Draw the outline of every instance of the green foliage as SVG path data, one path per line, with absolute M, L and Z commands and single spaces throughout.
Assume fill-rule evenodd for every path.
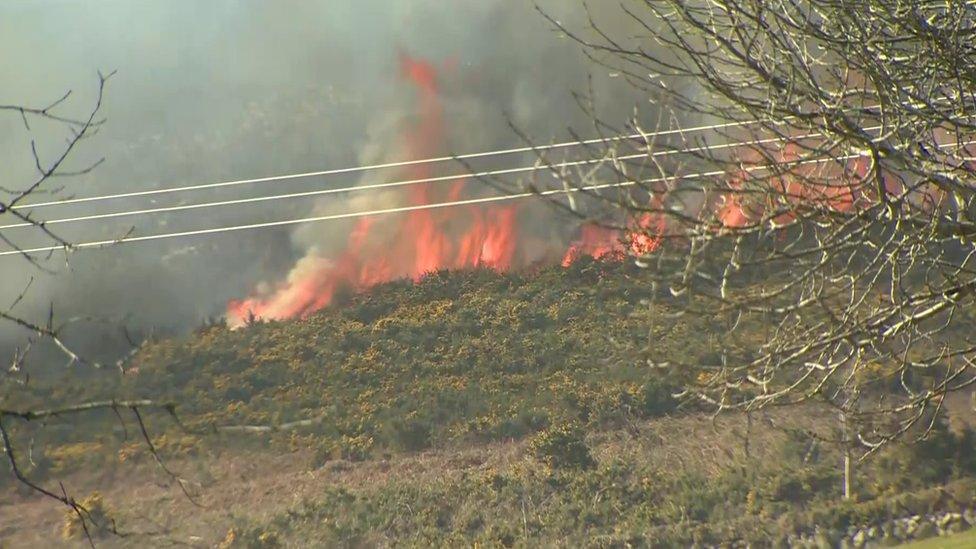
M 319 467 L 332 460 L 362 461 L 371 457 L 375 445 L 372 437 L 365 435 L 354 436 L 342 435 L 336 440 L 327 438 L 319 441 L 315 449 L 315 453 L 312 466 Z
M 403 419 L 396 419 L 390 423 L 391 432 L 388 436 L 397 448 L 404 451 L 413 452 L 423 450 L 429 448 L 432 443 L 432 434 L 433 426 L 432 422 L 414 417 Z
M 817 526 L 840 530 L 852 525 L 870 525 L 887 518 L 928 513 L 950 501 L 962 506 L 973 505 L 976 488 L 971 480 L 907 494 L 877 498 L 866 502 L 840 501 L 835 490 L 823 490 L 809 480 L 825 473 L 823 469 L 814 468 L 791 473 L 794 463 L 755 463 L 746 467 L 730 467 L 710 476 L 698 471 L 668 471 L 640 454 L 615 457 L 595 466 L 562 468 L 555 475 L 548 466 L 531 461 L 418 479 L 400 478 L 354 487 L 333 487 L 272 518 L 253 530 L 277 532 L 283 540 L 313 540 L 324 546 L 373 546 L 392 540 L 404 547 L 455 546 L 593 546 L 593 539 L 608 547 L 684 547 L 692 544 L 766 547 L 797 533 L 810 533 Z M 803 496 L 777 500 L 776 485 L 811 486 Z
M 677 389 L 672 384 L 663 379 L 652 378 L 642 386 L 639 397 L 639 411 L 643 417 L 657 417 L 671 413 L 675 411 L 678 405 L 677 400 L 672 396 Z
M 580 421 L 586 428 L 617 425 L 635 417 L 654 417 L 676 410 L 666 372 L 647 365 L 676 349 L 686 356 L 707 352 L 702 342 L 688 341 L 684 334 L 703 331 L 694 327 L 677 327 L 648 344 L 647 324 L 656 311 L 641 301 L 649 297 L 639 270 L 624 263 L 579 261 L 569 269 L 553 268 L 525 274 L 502 274 L 488 270 L 432 273 L 419 282 L 401 281 L 383 285 L 367 293 L 346 295 L 342 303 L 300 321 L 256 322 L 236 331 L 211 320 L 186 337 L 149 342 L 129 364 L 130 375 L 94 378 L 87 383 L 63 383 L 56 379 L 35 381 L 30 388 L 10 388 L 11 405 L 77 401 L 94 398 L 145 397 L 178 402 L 182 421 L 199 428 L 216 424 L 263 424 L 300 420 L 325 414 L 327 419 L 312 430 L 322 438 L 320 457 L 364 458 L 376 451 L 417 451 L 454 442 L 508 440 L 528 436 L 553 422 Z M 56 437 L 61 442 L 90 442 L 97 429 L 88 427 Z M 357 438 L 373 440 L 368 450 L 348 442 Z M 104 422 L 116 420 L 105 413 Z
M 257 526 L 247 526 L 239 528 L 233 528 L 228 531 L 224 539 L 217 545 L 217 549 L 273 549 L 281 546 L 277 533 L 271 531 L 267 531 Z
M 227 424 L 273 424 L 321 416 L 325 419 L 302 431 L 270 436 L 273 451 L 307 449 L 316 468 L 332 460 L 362 461 L 383 455 L 530 437 L 525 447 L 534 460 L 507 459 L 417 481 L 384 477 L 378 484 L 332 489 L 267 522 L 234 524 L 226 546 L 264 547 L 307 536 L 326 546 L 368 546 L 395 543 L 407 546 L 583 546 L 597 538 L 605 546 L 676 546 L 720 544 L 733 539 L 761 547 L 818 523 L 844 527 L 940 504 L 929 492 L 976 475 L 975 435 L 937 424 L 928 440 L 915 447 L 891 448 L 857 471 L 864 491 L 859 503 L 840 503 L 840 461 L 835 449 L 813 443 L 800 429 L 782 436 L 758 427 L 757 459 L 718 459 L 712 464 L 663 469 L 639 452 L 622 454 L 607 441 L 617 431 L 640 438 L 638 420 L 676 413 L 680 404 L 672 395 L 689 374 L 647 366 L 679 352 L 688 362 L 715 363 L 715 341 L 701 336 L 716 330 L 688 316 L 665 326 L 656 322 L 650 342 L 647 328 L 665 306 L 649 306 L 641 274 L 626 265 L 582 260 L 568 269 L 545 269 L 531 275 L 486 272 L 434 273 L 418 283 L 398 282 L 344 297 L 342 304 L 297 322 L 258 322 L 237 331 L 213 322 L 184 338 L 148 343 L 134 359 L 126 378 L 96 378 L 84 385 L 51 378 L 9 392 L 12 407 L 121 395 L 177 401 L 182 421 L 191 427 Z M 56 425 L 35 433 L 13 426 L 15 436 L 37 440 L 36 475 L 98 465 L 98 460 L 146 457 L 143 445 L 124 437 L 116 416 L 109 412 L 85 416 L 89 423 Z M 194 459 L 200 439 L 186 434 L 161 415 L 146 417 L 161 454 Z M 261 447 L 268 439 L 259 436 L 205 438 L 204 443 L 231 446 L 255 439 Z M 708 452 L 727 452 L 741 440 L 720 432 Z M 667 424 L 696 420 L 687 416 L 663 421 Z M 923 495 L 907 499 L 906 489 Z
M 560 469 L 571 468 L 586 469 L 594 467 L 596 464 L 585 442 L 585 431 L 577 424 L 565 424 L 546 429 L 533 437 L 529 442 L 529 449 L 532 455 L 553 469 Z
M 876 490 L 882 492 L 893 492 L 945 483 L 951 479 L 976 475 L 976 434 L 971 427 L 966 426 L 956 432 L 951 429 L 947 417 L 943 415 L 937 419 L 925 437 L 918 441 L 894 446 L 878 458 L 877 473 L 873 478 Z

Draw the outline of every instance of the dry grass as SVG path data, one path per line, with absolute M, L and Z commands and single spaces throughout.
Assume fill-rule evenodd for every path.
M 360 462 L 337 460 L 313 468 L 314 452 L 310 447 L 288 452 L 277 450 L 245 451 L 214 450 L 169 462 L 170 467 L 191 481 L 200 504 L 199 508 L 184 497 L 174 483 L 146 460 L 125 461 L 116 467 L 72 474 L 62 479 L 68 491 L 78 496 L 99 489 L 126 538 L 108 537 L 98 541 L 100 547 L 184 546 L 215 547 L 239 524 L 265 524 L 338 487 L 364 493 L 397 483 L 434 484 L 486 472 L 508 472 L 534 467 L 524 441 L 451 447 Z M 802 410 L 775 410 L 752 419 L 751 426 L 743 415 L 667 417 L 635 423 L 626 428 L 590 433 L 587 440 L 598 463 L 621 459 L 651 467 L 665 474 L 693 471 L 708 478 L 717 478 L 730 470 L 781 460 L 780 449 L 788 434 L 770 425 L 822 429 L 830 425 L 831 415 L 809 408 Z M 77 538 L 67 543 L 59 537 L 64 513 L 53 502 L 20 492 L 5 494 L 0 501 L 0 539 L 4 548 L 61 546 L 66 543 L 83 548 L 86 544 Z M 967 424 L 973 420 L 969 400 L 959 396 L 952 403 L 954 417 Z M 220 447 L 223 441 L 211 438 L 205 445 Z
M 67 488 L 75 493 L 86 493 L 97 488 L 116 513 L 120 531 L 129 533 L 131 537 L 102 539 L 99 547 L 121 547 L 176 544 L 211 548 L 225 538 L 229 529 L 242 521 L 261 523 L 315 498 L 329 488 L 344 487 L 353 490 L 367 490 L 397 482 L 423 483 L 458 478 L 477 471 L 509 471 L 532 462 L 526 454 L 525 441 L 448 448 L 361 462 L 333 461 L 317 468 L 310 467 L 314 454 L 309 448 L 286 453 L 268 451 L 216 452 L 169 463 L 195 486 L 200 508 L 186 499 L 171 480 L 147 463 L 122 463 L 115 470 L 74 474 L 64 480 Z M 639 422 L 627 429 L 590 433 L 588 441 L 598 462 L 618 457 L 651 464 L 661 471 L 697 471 L 710 477 L 755 460 L 777 459 L 772 449 L 786 436 L 780 431 L 762 428 L 758 420 L 754 420 L 748 454 L 744 443 L 747 426 L 744 416 L 688 416 Z M 27 495 L 5 497 L 0 507 L 0 516 L 5 517 L 0 535 L 7 547 L 38 547 L 65 543 L 58 537 L 62 514 L 52 502 Z M 818 421 L 818 413 L 788 414 L 812 428 Z M 769 415 L 776 422 L 788 420 L 785 410 Z

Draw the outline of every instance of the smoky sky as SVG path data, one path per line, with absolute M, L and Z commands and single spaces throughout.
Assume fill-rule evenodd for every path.
M 411 88 L 398 75 L 398 56 L 403 53 L 453 68 L 444 90 L 449 129 L 446 154 L 520 145 L 505 116 L 540 141 L 566 138 L 570 126 L 587 134 L 587 120 L 570 93 L 595 88 L 598 108 L 614 121 L 626 118 L 640 99 L 618 80 L 586 60 L 575 43 L 552 29 L 528 0 L 171 0 L 166 2 L 127 0 L 7 0 L 0 5 L 0 102 L 38 106 L 74 90 L 64 112 L 79 116 L 92 104 L 98 71 L 118 71 L 108 85 L 103 112 L 108 121 L 73 159 L 75 167 L 104 156 L 106 162 L 91 174 L 63 181 L 61 196 L 84 196 L 343 167 L 378 158 L 398 121 L 409 114 Z M 0 258 L 1 301 L 11 300 L 31 276 L 35 279 L 28 299 L 18 306 L 22 316 L 40 315 L 52 301 L 61 316 L 91 314 L 143 327 L 191 328 L 208 316 L 221 314 L 228 299 L 245 296 L 258 282 L 280 278 L 301 254 L 309 230 L 327 236 L 344 228 L 324 224 L 301 229 L 302 239 L 289 229 L 132 245 L 72 254 L 66 267 L 61 254 L 50 261 L 59 274 L 41 274 L 20 259 Z M 251 207 L 217 208 L 185 213 L 58 226 L 58 233 L 72 241 L 120 236 L 131 228 L 139 235 L 304 216 L 316 207 L 315 201 L 301 200 Z M 41 219 L 356 184 L 359 176 L 315 179 L 49 209 L 37 214 Z M 28 133 L 18 115 L 0 115 L 0 186 L 18 188 L 32 180 L 31 135 L 37 139 L 42 157 L 55 153 L 64 137 L 64 129 L 37 122 Z M 569 26 L 586 27 L 581 3 L 552 0 L 541 5 Z M 23 246 L 44 243 L 35 232 L 5 233 Z M 628 28 L 613 8 L 596 12 L 613 28 Z M 0 325 L 7 346 L 13 333 Z

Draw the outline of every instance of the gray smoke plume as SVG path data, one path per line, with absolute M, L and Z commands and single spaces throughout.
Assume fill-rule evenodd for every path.
M 102 156 L 107 162 L 92 174 L 71 180 L 62 195 L 84 196 L 343 167 L 383 158 L 399 123 L 410 114 L 413 90 L 399 77 L 398 53 L 456 66 L 445 86 L 449 154 L 521 145 L 508 126 L 506 116 L 540 142 L 568 138 L 568 126 L 586 134 L 589 121 L 570 93 L 594 87 L 598 110 L 610 120 L 624 121 L 639 101 L 620 80 L 587 62 L 574 42 L 554 31 L 528 0 L 226 0 L 161 2 L 36 0 L 7 0 L 0 7 L 0 103 L 42 104 L 74 88 L 67 112 L 83 113 L 93 97 L 96 69 L 119 71 L 109 86 L 104 113 L 109 122 L 75 159 L 79 163 Z M 52 301 L 61 316 L 88 314 L 125 321 L 136 328 L 186 329 L 223 312 L 228 300 L 248 295 L 259 281 L 279 280 L 310 245 L 344 240 L 348 225 L 327 223 L 308 227 L 131 245 L 72 254 L 69 266 L 56 276 L 38 274 L 20 259 L 0 259 L 0 302 L 11 300 L 30 276 L 37 276 L 29 298 L 18 307 L 21 315 L 43 315 Z M 73 241 L 117 237 L 132 227 L 138 235 L 298 217 L 317 209 L 350 208 L 366 196 L 327 203 L 304 200 L 57 226 L 61 235 Z M 238 187 L 232 189 L 46 209 L 41 217 L 57 217 L 356 184 L 358 175 Z M 31 179 L 29 137 L 18 116 L 0 117 L 0 158 L 3 187 L 18 187 Z M 570 27 L 585 28 L 586 14 L 577 3 L 552 0 L 541 5 Z M 50 128 L 34 127 L 42 152 L 55 150 L 62 136 Z M 627 22 L 617 9 L 597 10 L 604 23 L 627 34 Z M 0 348 L 8 349 L 23 335 L 0 325 Z M 35 233 L 10 235 L 23 245 L 45 244 Z M 108 340 L 79 332 L 95 349 Z M 487 167 L 508 167 L 523 159 L 512 157 Z

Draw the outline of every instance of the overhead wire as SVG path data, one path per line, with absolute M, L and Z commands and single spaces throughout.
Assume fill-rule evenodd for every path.
M 646 180 L 604 184 L 573 188 L 521 193 L 419 205 L 291 219 L 287 220 L 140 236 L 127 236 L 110 240 L 91 241 L 68 245 L 56 245 L 0 251 L 0 257 L 19 254 L 103 247 L 109 245 L 259 229 L 375 215 L 409 212 L 419 210 L 478 204 L 557 194 L 566 194 L 668 180 L 668 177 Z M 568 142 L 538 147 L 526 147 L 400 162 L 291 175 L 117 194 L 23 205 L 17 208 L 41 207 L 146 195 L 286 179 L 326 174 L 347 173 L 390 167 L 415 165 L 453 160 L 459 160 L 522 152 L 538 151 L 570 146 L 623 140 L 732 127 L 740 127 L 760 121 L 721 124 L 646 134 Z M 373 189 L 389 188 L 422 183 L 454 180 L 471 177 L 485 177 L 604 162 L 609 159 L 600 158 L 546 165 L 537 165 L 499 170 L 399 181 L 232 200 L 80 216 L 37 222 L 42 225 L 204 208 Z M 636 154 L 616 158 L 620 160 L 695 152 L 777 141 L 782 138 L 767 139 L 739 142 Z M 722 175 L 723 171 L 683 175 L 683 180 Z M 855 158 L 861 155 L 850 155 L 842 157 L 814 160 L 818 162 Z M 37 225 L 31 223 L 20 223 L 0 227 L 6 229 Z M 818 133 L 794 137 L 790 139 L 803 139 L 823 135 Z
M 56 245 L 1 251 L 0 257 L 47 252 L 62 250 L 69 251 L 78 249 L 97 248 L 122 244 L 236 232 L 250 230 L 288 226 L 362 217 L 366 217 L 498 202 L 536 197 L 542 197 L 615 188 L 623 188 L 637 185 L 664 182 L 674 179 L 673 177 L 659 177 L 633 181 L 597 184 L 565 189 L 553 189 L 435 203 L 315 216 L 276 221 L 140 236 L 126 236 L 115 239 L 84 242 L 70 245 Z M 854 159 L 864 155 L 858 154 L 810 160 L 796 162 L 797 165 Z M 715 170 L 680 176 L 685 180 L 720 176 L 726 174 L 726 170 Z M 768 169 L 766 165 L 745 167 L 746 171 Z
M 0 230 L 5 230 L 34 227 L 40 224 L 47 226 L 57 224 L 176 212 L 216 207 L 233 206 L 283 200 L 371 190 L 382 190 L 426 183 L 446 182 L 469 178 L 483 178 L 604 163 L 611 159 L 605 158 L 593 158 L 585 160 L 569 161 L 550 164 L 543 164 L 477 172 L 385 182 L 273 195 L 169 206 L 59 218 L 35 222 L 23 222 L 4 225 L 0 225 Z M 688 153 L 707 152 L 752 145 L 759 145 L 779 141 L 779 137 L 766 139 L 657 151 L 649 153 L 644 152 L 616 157 L 612 160 L 623 161 L 645 158 L 655 158 Z M 822 135 L 818 133 L 792 137 L 793 140 L 813 138 Z M 880 129 L 879 126 L 865 129 L 869 131 Z
M 193 191 L 240 186 L 244 185 L 365 172 L 369 171 L 440 163 L 449 161 L 470 160 L 523 153 L 536 152 L 655 137 L 750 126 L 763 123 L 763 120 L 736 121 L 682 128 L 617 136 L 602 137 L 543 145 L 535 145 L 428 158 L 306 172 L 163 188 L 84 197 L 66 198 L 41 202 L 20 204 L 10 209 L 14 210 L 36 209 L 57 206 Z M 795 120 L 797 116 L 787 116 L 780 120 L 767 122 L 773 125 L 781 125 L 791 120 Z M 860 107 L 860 111 L 869 112 L 879 105 Z
M 56 245 L 0 251 L 0 257 L 65 250 L 69 251 L 77 249 L 98 248 L 112 245 L 235 232 L 346 219 L 470 205 L 482 204 L 535 197 L 568 194 L 613 188 L 622 188 L 636 185 L 663 182 L 674 179 L 674 177 L 659 177 L 635 181 L 628 181 L 585 186 L 574 188 L 526 192 L 437 203 L 388 208 L 357 212 L 352 212 L 232 226 L 139 236 L 126 236 L 116 239 L 91 241 L 68 245 Z M 824 158 L 795 162 L 798 165 L 849 160 L 865 156 L 861 154 L 852 154 L 836 157 Z M 721 176 L 726 174 L 725 169 L 679 176 L 684 180 Z M 765 165 L 744 167 L 747 172 L 768 169 Z M 976 144 L 976 140 L 962 143 L 956 145 L 965 146 Z
M 628 181 L 565 189 L 557 189 L 535 192 L 527 192 L 476 198 L 438 203 L 414 205 L 357 212 L 351 212 L 260 223 L 150 235 L 129 237 L 107 240 L 84 242 L 67 246 L 49 246 L 1 251 L 0 257 L 18 254 L 29 254 L 69 249 L 95 248 L 119 244 L 233 232 L 255 229 L 268 228 L 354 218 L 463 206 L 522 199 L 535 196 L 548 196 L 556 194 L 564 194 L 637 185 L 637 181 Z M 708 177 L 704 173 L 686 177 Z M 643 183 L 651 183 L 655 180 L 644 180 Z M 717 171 L 713 175 L 718 175 L 725 172 Z
M 20 204 L 10 209 L 17 210 L 25 210 L 119 199 L 240 186 L 244 185 L 355 173 L 384 169 L 407 167 L 451 161 L 480 159 L 522 153 L 537 152 L 604 143 L 648 138 L 748 126 L 761 123 L 760 119 L 698 126 L 695 127 L 583 140 L 571 141 L 545 145 L 539 145 L 429 158 L 307 172 L 227 181 L 102 195 L 87 197 L 66 198 L 42 202 Z

